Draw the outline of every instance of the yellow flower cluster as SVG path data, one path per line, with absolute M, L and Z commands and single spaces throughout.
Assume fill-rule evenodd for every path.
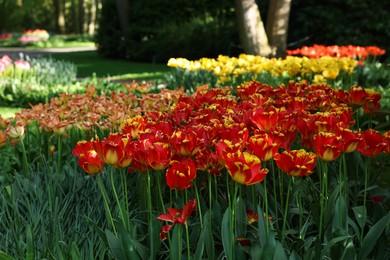
M 242 54 L 237 57 L 232 57 L 219 55 L 217 59 L 207 58 L 202 58 L 198 60 L 192 61 L 182 58 L 171 58 L 168 62 L 168 67 L 174 67 L 191 71 L 204 70 L 211 72 L 218 77 L 220 82 L 226 82 L 245 73 L 259 74 L 266 71 L 275 77 L 289 76 L 287 77 L 296 77 L 300 76 L 306 78 L 312 77 L 317 81 L 329 79 L 334 81 L 341 72 L 349 74 L 353 72 L 358 63 L 357 61 L 346 57 L 338 58 L 328 56 L 314 59 L 303 57 L 288 56 L 284 59 L 278 58 L 268 58 L 252 55 Z

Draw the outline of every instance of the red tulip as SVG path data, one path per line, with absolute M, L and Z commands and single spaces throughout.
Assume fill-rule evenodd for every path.
M 310 175 L 315 167 L 316 163 L 316 153 L 308 152 L 303 149 L 299 150 L 284 151 L 280 154 L 276 154 L 274 157 L 275 162 L 280 169 L 290 175 L 295 176 L 305 176 Z
M 101 153 L 103 161 L 106 163 L 115 167 L 119 166 L 119 163 L 124 159 L 125 153 L 125 149 L 128 142 L 128 137 L 125 135 L 118 133 L 113 133 L 108 136 L 108 138 L 106 138 L 100 142 Z
M 372 129 L 368 129 L 362 133 L 362 141 L 359 145 L 357 149 L 361 154 L 366 156 L 373 157 L 374 157 L 387 149 L 388 149 L 388 145 L 389 145 L 385 137 L 380 134 L 379 132 Z
M 318 157 L 323 160 L 326 161 L 332 161 L 338 158 L 343 150 L 343 148 L 342 137 L 333 133 L 325 132 L 321 132 L 315 135 L 314 136 L 314 148 Z
M 185 132 L 180 130 L 176 130 L 172 135 L 170 139 L 170 142 L 171 146 L 175 149 L 178 154 L 182 156 L 187 157 L 194 155 L 200 148 L 200 139 L 199 141 L 195 132 L 190 130 Z
M 363 106 L 363 109 L 365 113 L 373 113 L 379 109 L 380 109 L 380 106 L 381 94 L 371 89 L 365 89 L 367 95 L 366 96 L 365 100 L 366 100 Z
M 87 173 L 93 175 L 95 175 L 101 171 L 104 165 L 104 163 L 100 158 L 95 150 L 90 150 L 85 153 L 80 155 L 78 162 L 79 166 Z
M 266 110 L 261 108 L 258 109 L 254 111 L 253 111 L 251 120 L 258 128 L 260 130 L 266 132 L 268 131 L 278 123 L 279 119 L 279 113 L 275 108 L 271 108 Z
M 133 117 L 126 120 L 120 125 L 121 130 L 122 128 L 122 133 L 127 134 L 129 134 L 133 139 L 137 139 L 139 136 L 139 132 L 143 131 L 145 129 L 146 121 L 144 118 L 144 117 L 138 115 L 138 116 Z
M 339 127 L 337 131 L 336 129 L 336 133 L 342 137 L 343 147 L 343 152 L 345 153 L 349 153 L 354 152 L 357 148 L 362 139 L 360 132 L 353 131 L 347 128 Z
M 167 143 L 159 142 L 153 142 L 149 139 L 146 139 L 141 142 L 143 151 L 146 156 L 145 157 L 145 161 L 147 165 L 148 165 L 155 170 L 161 170 L 167 167 L 171 161 L 172 155 L 171 147 Z
M 161 240 L 165 240 L 167 236 L 166 235 L 173 226 L 173 225 L 178 223 L 179 224 L 184 225 L 192 214 L 195 209 L 196 205 L 196 201 L 194 198 L 193 200 L 189 200 L 184 207 L 183 210 L 172 208 L 168 208 L 168 213 L 158 216 L 157 219 L 164 221 L 166 221 L 172 223 L 172 225 L 167 225 L 163 226 L 160 232 L 160 238 Z
M 350 88 L 349 95 L 349 105 L 356 107 L 361 107 L 365 104 L 366 100 L 367 93 L 366 93 L 365 89 L 360 86 L 353 86 Z
M 192 160 L 188 158 L 184 158 L 183 160 L 179 161 L 175 161 L 171 162 L 171 166 L 166 172 L 166 182 L 168 186 L 172 189 L 184 190 L 190 187 L 191 185 L 190 181 L 191 182 L 196 176 L 196 168 L 195 164 Z
M 250 185 L 255 184 L 262 181 L 266 176 L 268 169 L 262 168 L 261 161 L 258 157 L 247 152 L 238 151 L 234 153 L 228 153 L 225 160 L 226 167 L 229 173 L 233 180 L 241 184 Z
M 278 149 L 278 145 L 274 142 L 269 134 L 265 133 L 263 134 L 258 134 L 251 136 L 248 142 L 247 146 L 250 151 L 257 156 L 263 161 L 267 161 L 271 159 L 275 153 L 277 153 Z

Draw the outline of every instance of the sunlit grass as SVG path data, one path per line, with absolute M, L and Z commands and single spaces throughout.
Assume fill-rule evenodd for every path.
M 117 59 L 107 59 L 98 55 L 96 51 L 85 51 L 81 52 L 59 53 L 54 53 L 50 55 L 53 59 L 69 61 L 76 65 L 79 78 L 89 77 L 95 74 L 97 77 L 102 78 L 110 77 L 110 79 L 119 80 L 160 80 L 164 79 L 164 74 L 170 71 L 170 68 L 165 64 L 134 62 Z
M 22 109 L 23 108 L 18 108 L 4 107 L 0 107 L 0 114 L 4 119 L 9 117 L 13 117 L 14 116 L 16 112 L 20 112 Z

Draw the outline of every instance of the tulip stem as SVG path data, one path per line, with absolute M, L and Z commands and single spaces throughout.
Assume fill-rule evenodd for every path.
M 271 166 L 273 181 L 273 185 L 274 201 L 274 210 L 276 217 L 277 222 L 278 220 L 278 214 L 277 201 L 276 184 L 276 179 L 275 174 L 274 163 L 272 160 L 271 165 Z
M 264 194 L 265 208 L 266 212 L 265 210 L 266 218 L 266 237 L 268 238 L 269 233 L 268 216 L 269 218 L 268 204 L 267 187 L 267 180 L 265 179 L 267 179 L 265 176 L 263 184 L 264 188 Z
M 102 196 L 103 196 L 104 205 L 106 213 L 111 224 L 112 228 L 114 232 L 114 234 L 117 234 L 116 229 L 114 224 L 112 215 L 110 209 L 107 197 L 106 192 L 103 186 L 102 180 L 101 179 L 99 175 L 97 178 L 98 185 L 101 191 Z
M 201 208 L 198 191 L 196 183 L 196 181 L 194 181 L 195 192 L 196 196 L 197 203 L 199 214 L 200 221 L 201 227 L 202 230 L 203 228 L 203 224 L 202 213 Z
M 304 240 L 304 236 L 302 234 L 302 227 L 303 215 L 302 198 L 302 191 L 303 183 L 302 177 L 300 177 L 298 182 L 299 184 L 298 190 L 299 188 L 298 196 L 298 200 L 299 218 L 299 229 L 300 239 Z
M 23 157 L 22 165 L 24 174 L 28 174 L 28 163 L 26 151 L 23 139 L 22 138 L 21 136 L 20 138 L 20 142 L 22 147 Z
M 185 223 L 186 236 L 187 248 L 187 259 L 189 260 L 191 259 L 190 244 L 189 236 L 188 225 L 186 221 Z M 199 204 L 198 202 L 197 204 Z
M 288 182 L 287 197 L 285 203 L 285 207 L 283 219 L 282 232 L 282 239 L 281 244 L 284 245 L 285 235 L 285 228 L 287 219 L 287 215 L 288 211 L 289 201 L 291 186 L 291 181 L 292 177 L 290 177 Z
M 125 227 L 126 225 L 126 219 L 123 212 L 121 203 L 120 203 L 118 195 L 116 189 L 114 181 L 114 169 L 115 168 L 111 167 L 110 175 L 110 179 L 113 192 L 114 192 L 114 196 L 119 210 L 120 216 L 122 220 L 122 224 L 123 223 Z
M 161 179 L 159 174 L 157 177 L 157 183 L 159 196 L 161 205 L 163 212 L 166 212 L 165 205 L 163 199 L 161 185 Z
M 319 234 L 319 240 L 322 241 L 323 224 L 324 218 L 324 207 L 326 207 L 327 201 L 327 179 L 328 167 L 327 162 L 321 161 L 321 166 L 322 174 L 320 174 L 320 183 L 321 187 L 320 204 L 320 215 Z
M 151 188 L 151 181 L 150 172 L 148 169 L 147 174 L 147 190 L 148 206 L 148 210 L 149 218 L 148 216 L 149 228 L 149 236 L 150 242 L 151 258 L 152 258 L 154 250 L 153 228 L 152 221 L 153 221 L 152 217 L 152 207 Z
M 120 171 L 121 180 L 122 188 L 122 199 L 125 209 L 126 216 L 127 216 L 125 221 L 126 225 L 127 228 L 130 229 L 129 219 L 128 216 L 129 212 L 128 197 L 128 191 L 126 173 L 124 168 L 121 168 Z
M 210 219 L 210 224 L 211 222 L 211 217 L 212 213 L 211 215 L 212 209 L 212 182 L 211 178 L 212 178 L 210 174 L 208 176 L 208 182 L 209 198 L 209 203 L 210 215 L 209 213 Z
M 58 145 L 57 160 L 57 175 L 61 174 L 60 173 L 61 165 L 61 161 L 62 145 L 62 140 L 61 135 L 58 135 L 58 143 L 57 147 Z
M 368 170 L 370 166 L 371 162 L 371 160 L 369 156 L 365 164 L 365 172 L 364 187 L 363 204 L 363 209 L 366 213 L 367 212 L 366 209 L 367 191 L 368 181 Z M 365 221 L 364 221 L 362 226 L 361 237 L 361 241 L 363 241 L 363 234 Z M 365 214 L 364 217 L 365 219 Z

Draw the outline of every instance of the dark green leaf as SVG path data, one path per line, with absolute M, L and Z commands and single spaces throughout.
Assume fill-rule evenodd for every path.
M 365 208 L 362 206 L 355 206 L 357 207 L 353 207 L 352 209 L 355 215 L 355 217 L 361 229 L 363 228 L 366 222 L 367 216 L 366 208 Z
M 230 208 L 227 208 L 224 214 L 222 219 L 221 232 L 221 236 L 223 248 L 227 259 L 230 259 L 230 248 L 231 242 L 234 238 L 231 233 L 230 231 L 231 219 L 231 212 Z
M 374 226 L 370 227 L 370 228 L 366 236 L 364 237 L 360 251 L 360 259 L 365 259 L 367 258 L 369 254 L 375 246 L 378 239 L 383 231 L 390 222 L 390 211 L 389 213 L 379 220 Z

